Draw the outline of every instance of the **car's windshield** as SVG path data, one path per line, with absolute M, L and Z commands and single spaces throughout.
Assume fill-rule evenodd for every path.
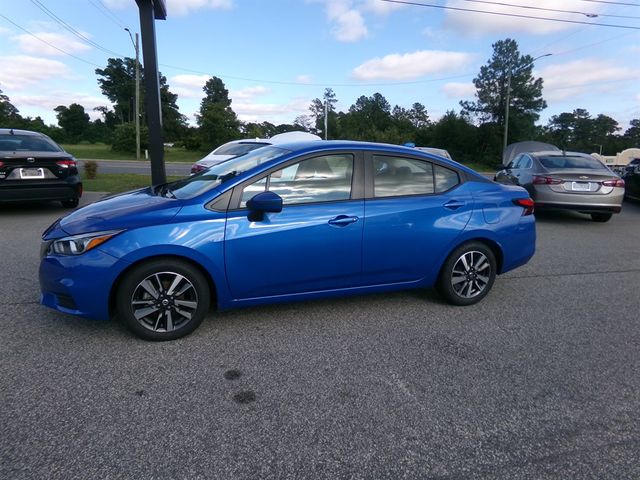
M 6 152 L 27 151 L 56 152 L 64 151 L 52 141 L 46 137 L 42 136 L 17 134 L 0 134 L 0 151 Z
M 228 155 L 239 156 L 261 147 L 270 145 L 269 143 L 257 142 L 244 142 L 240 143 L 225 144 L 221 146 L 217 149 L 212 152 L 212 155 Z
M 574 156 L 565 156 L 556 155 L 552 156 L 540 157 L 539 160 L 543 167 L 550 169 L 583 169 L 606 170 L 606 167 L 599 161 L 592 157 Z
M 267 147 L 260 148 L 238 157 L 234 158 L 213 166 L 203 172 L 181 180 L 169 184 L 168 188 L 172 195 L 181 199 L 192 198 L 214 188 L 223 183 L 255 167 L 268 161 L 284 155 L 291 152 L 285 149 L 272 146 Z

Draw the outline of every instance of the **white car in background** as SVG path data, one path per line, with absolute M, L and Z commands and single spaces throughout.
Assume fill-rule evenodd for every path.
M 251 139 L 236 140 L 228 142 L 218 147 L 202 159 L 192 165 L 191 174 L 196 174 L 224 161 L 233 158 L 243 155 L 253 150 L 266 146 L 274 144 L 300 141 L 321 140 L 320 136 L 305 132 L 293 131 L 295 132 L 287 132 L 275 135 L 268 139 L 263 139 L 259 138 Z

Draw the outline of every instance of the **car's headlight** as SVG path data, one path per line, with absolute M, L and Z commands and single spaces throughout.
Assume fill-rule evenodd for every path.
M 80 255 L 100 245 L 116 235 L 122 232 L 122 230 L 113 230 L 72 236 L 54 240 L 49 247 L 49 252 L 61 255 Z

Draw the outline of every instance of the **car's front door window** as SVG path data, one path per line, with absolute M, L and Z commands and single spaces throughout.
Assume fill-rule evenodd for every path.
M 353 171 L 353 154 L 338 154 L 311 158 L 280 169 L 244 188 L 241 199 L 241 208 L 245 207 L 247 201 L 255 195 L 266 190 L 273 192 L 282 197 L 284 205 L 289 205 L 347 200 L 351 197 L 351 187 Z

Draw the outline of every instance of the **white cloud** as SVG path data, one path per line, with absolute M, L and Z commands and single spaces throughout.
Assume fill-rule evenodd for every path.
M 497 4 L 482 4 L 470 3 L 464 0 L 448 0 L 446 6 L 455 8 L 479 10 L 495 13 L 490 14 L 462 11 L 446 10 L 446 26 L 457 31 L 467 34 L 497 34 L 504 35 L 510 33 L 543 35 L 566 30 L 577 27 L 579 25 L 554 21 L 513 17 L 517 15 L 563 20 L 590 22 L 597 22 L 597 19 L 589 18 L 585 14 L 597 14 L 602 11 L 604 7 L 595 3 L 587 4 L 579 0 L 564 0 L 560 3 L 556 0 L 537 0 L 534 5 L 538 8 L 559 9 L 585 13 L 573 14 L 535 10 Z M 507 3 L 511 5 L 531 6 L 530 0 L 511 0 Z
M 85 112 L 94 120 L 102 117 L 101 113 L 93 111 L 94 107 L 109 105 L 109 100 L 102 96 L 96 96 L 83 93 L 56 90 L 42 94 L 18 95 L 12 95 L 11 100 L 14 105 L 20 110 L 23 115 L 35 116 L 40 115 L 47 121 L 55 123 L 51 118 L 55 118 L 52 112 L 54 108 L 60 105 L 68 106 L 73 103 L 81 104 L 85 109 Z
M 556 101 L 578 96 L 586 93 L 590 94 L 617 91 L 621 89 L 621 82 L 637 82 L 637 78 L 640 77 L 640 69 L 624 66 L 618 66 L 613 63 L 594 58 L 553 65 L 545 67 L 538 72 L 534 72 L 534 76 L 544 78 L 544 84 L 543 97 L 549 101 Z
M 7 35 L 12 33 L 12 31 L 10 29 L 0 26 L 0 35 Z
M 443 51 L 424 50 L 403 54 L 391 54 L 381 58 L 376 58 L 369 60 L 355 68 L 352 73 L 352 77 L 358 80 L 368 81 L 375 80 L 412 80 L 427 75 L 454 71 L 464 67 L 472 61 L 472 55 L 467 53 Z
M 476 88 L 474 84 L 470 82 L 466 83 L 460 83 L 452 82 L 448 83 L 441 87 L 440 91 L 445 94 L 449 98 L 458 99 L 471 98 L 476 94 Z
M 298 116 L 304 114 L 308 114 L 308 107 L 311 102 L 311 99 L 299 98 L 286 103 L 255 103 L 251 102 L 237 103 L 233 102 L 233 109 L 241 120 L 247 122 L 257 122 L 268 121 L 272 123 L 290 123 Z
M 69 34 L 64 34 L 49 32 L 34 32 L 34 36 L 26 34 L 17 35 L 11 39 L 17 41 L 19 48 L 24 52 L 29 54 L 59 56 L 66 55 L 62 52 L 73 53 L 84 52 L 92 48 Z M 89 33 L 79 32 L 86 37 L 90 38 Z M 47 44 L 56 45 L 57 49 Z
M 8 56 L 0 57 L 0 64 L 5 66 L 11 66 L 11 68 L 4 68 L 0 69 L 0 88 L 8 88 L 14 90 L 22 90 L 42 81 L 49 81 L 53 78 L 58 77 L 65 77 L 71 75 L 66 65 L 59 61 L 20 55 L 21 56 Z
M 231 9 L 234 5 L 234 0 L 166 0 L 167 15 L 170 16 L 174 15 L 179 16 L 186 15 L 194 11 L 202 9 L 208 9 L 212 10 L 217 9 Z M 107 7 L 116 9 L 120 9 L 130 7 L 133 2 L 130 0 L 103 0 Z
M 229 95 L 234 101 L 234 107 L 236 100 L 243 101 L 249 101 L 253 99 L 257 96 L 265 95 L 271 92 L 269 89 L 263 86 L 255 86 L 242 89 L 231 91 Z
M 326 13 L 327 17 L 333 25 L 332 30 L 332 34 L 338 41 L 345 42 L 354 42 L 360 40 L 368 35 L 368 30 L 360 11 L 355 8 L 351 0 L 326 0 Z
M 362 8 L 367 11 L 371 11 L 373 13 L 377 15 L 385 16 L 399 9 L 406 7 L 406 5 L 395 3 L 388 2 L 384 2 L 379 0 L 364 0 L 362 3 Z
M 308 84 L 312 83 L 313 78 L 309 75 L 303 74 L 302 75 L 298 75 L 295 80 L 297 83 L 304 84 Z

